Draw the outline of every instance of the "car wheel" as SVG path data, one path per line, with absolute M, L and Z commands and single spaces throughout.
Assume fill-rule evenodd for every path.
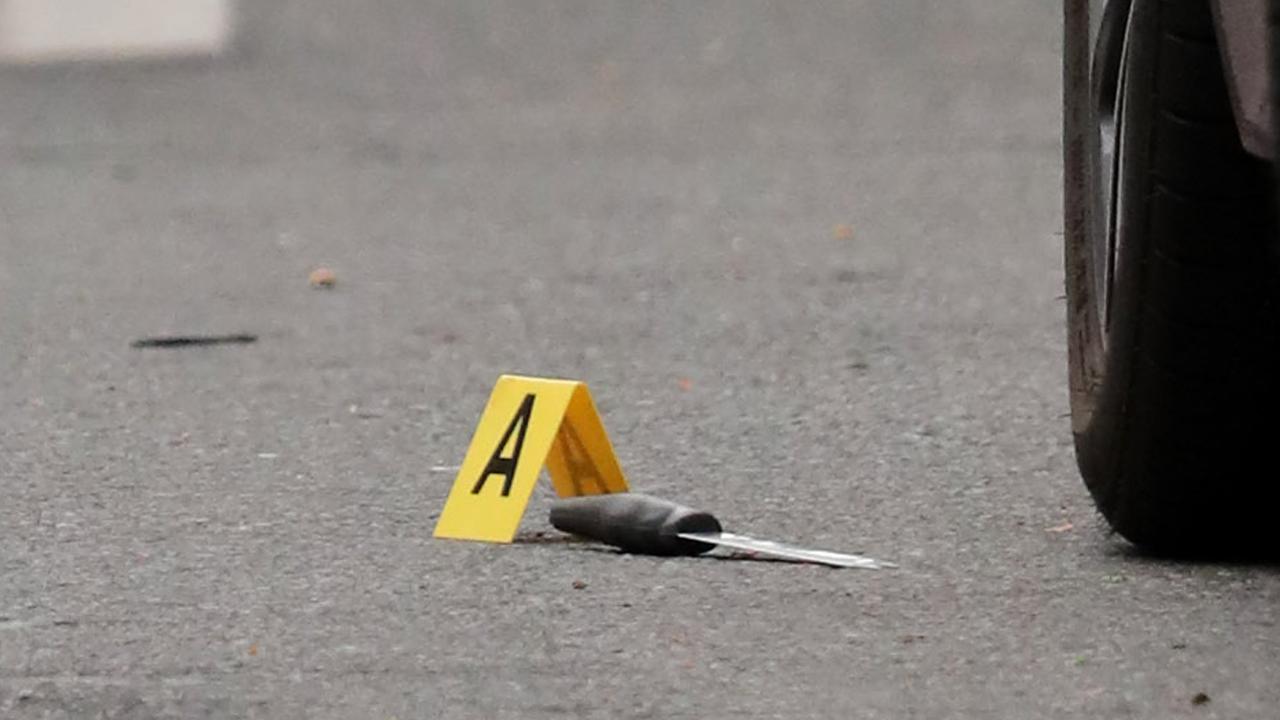
M 1113 528 L 1136 544 L 1173 552 L 1208 552 L 1226 548 L 1272 551 L 1277 547 L 1277 470 L 1270 461 L 1280 374 L 1276 267 L 1267 260 L 1276 229 L 1270 166 L 1243 151 L 1233 120 L 1208 0 L 1114 0 L 1108 3 L 1067 0 L 1064 74 L 1065 244 L 1071 418 L 1079 468 L 1099 509 Z

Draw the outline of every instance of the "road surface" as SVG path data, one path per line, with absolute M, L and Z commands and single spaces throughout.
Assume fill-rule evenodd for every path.
M 808 2 L 286 2 L 244 4 L 235 50 L 218 60 L 0 69 L 0 717 L 11 718 L 1076 718 L 1273 718 L 1280 703 L 1280 573 L 1275 566 L 1171 562 L 1139 556 L 1099 520 L 1076 473 L 1068 431 L 1060 254 L 1059 11 L 1055 4 L 1007 0 Z M 587 380 L 633 487 L 714 511 L 733 531 L 899 562 L 896 572 L 859 572 L 766 562 L 629 557 L 557 539 L 547 523 L 548 489 L 535 495 L 516 546 L 432 541 L 430 533 L 494 380 L 507 371 Z M 138 350 L 132 340 L 171 333 L 257 333 L 254 345 Z M 321 265 L 336 273 L 333 290 L 311 290 L 306 277 Z

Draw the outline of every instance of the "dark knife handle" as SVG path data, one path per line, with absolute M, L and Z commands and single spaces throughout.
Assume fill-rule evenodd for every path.
M 618 493 L 561 499 L 553 502 L 550 515 L 552 525 L 562 531 L 600 541 L 630 553 L 667 556 L 702 554 L 713 548 L 712 544 L 679 538 L 678 533 L 722 532 L 721 524 L 713 515 L 658 498 L 636 493 Z

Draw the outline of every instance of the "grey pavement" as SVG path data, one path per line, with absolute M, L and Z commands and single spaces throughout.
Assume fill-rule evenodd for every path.
M 1275 718 L 1280 702 L 1280 571 L 1275 566 L 1172 562 L 1142 557 L 1104 528 L 1075 471 L 1067 420 L 1060 255 L 1058 3 L 1005 0 L 802 2 L 280 2 L 247 4 L 236 51 L 217 61 L 0 69 L 0 718 Z M 547 490 L 534 497 L 518 545 L 492 546 L 431 540 L 431 530 L 493 381 L 504 371 L 587 380 L 633 486 L 714 511 L 734 531 L 898 561 L 900 570 L 874 573 L 752 561 L 627 557 L 581 543 L 548 542 Z M 256 345 L 164 351 L 129 348 L 142 335 L 257 332 Z M 307 272 L 324 264 L 339 276 L 331 292 L 309 289 Z

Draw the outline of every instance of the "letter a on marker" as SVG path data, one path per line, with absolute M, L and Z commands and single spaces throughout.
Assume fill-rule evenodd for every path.
M 505 543 L 514 539 L 520 521 L 544 464 L 558 494 L 562 497 L 613 492 L 625 492 L 629 489 L 586 385 L 580 382 L 502 375 L 491 394 L 435 528 L 434 537 Z M 496 476 L 502 479 L 499 489 L 497 481 L 490 482 Z
M 472 494 L 479 494 L 489 476 L 496 474 L 505 476 L 502 492 L 503 497 L 509 496 L 528 427 L 529 425 L 536 396 L 531 393 L 526 395 L 515 417 L 506 431 L 472 489 Z M 499 456 L 518 427 L 518 430 L 512 456 L 508 458 Z

